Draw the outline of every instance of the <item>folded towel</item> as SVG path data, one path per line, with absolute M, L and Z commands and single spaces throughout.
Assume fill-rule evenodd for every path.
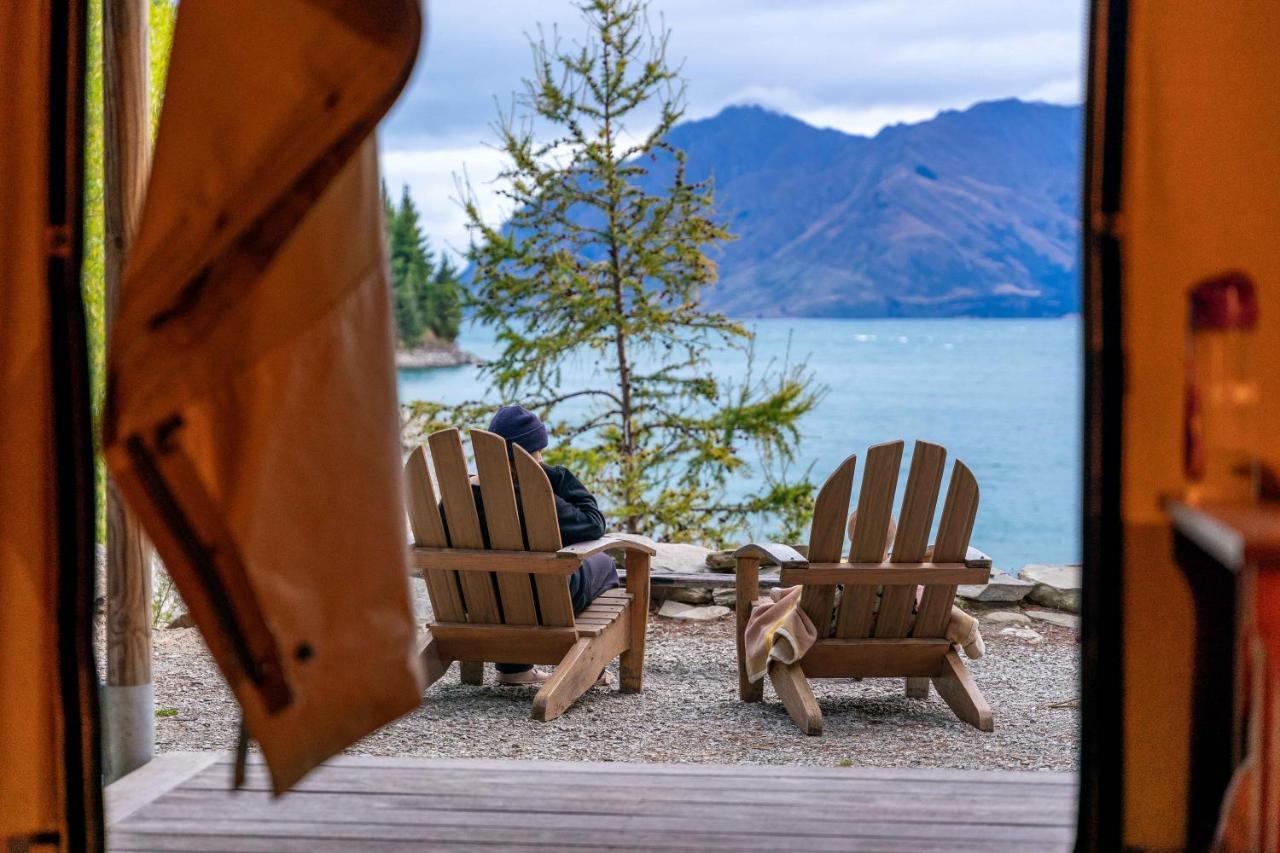
M 979 627 L 979 623 L 977 619 L 958 607 L 952 606 L 945 637 L 954 644 L 962 647 L 967 657 L 977 660 L 985 655 L 985 645 Z
M 799 661 L 817 639 L 816 628 L 806 613 L 799 607 L 802 586 L 770 589 L 769 596 L 756 601 L 745 629 L 746 674 L 751 682 L 759 681 L 766 674 L 770 659 L 790 664 Z

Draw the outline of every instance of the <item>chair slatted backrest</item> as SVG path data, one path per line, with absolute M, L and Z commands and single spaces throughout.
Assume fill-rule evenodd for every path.
M 828 478 L 819 491 L 815 504 L 813 520 L 811 526 L 807 558 L 811 563 L 840 562 L 857 457 L 853 455 L 845 459 Z M 801 606 L 815 625 L 818 637 L 824 638 L 830 635 L 831 614 L 835 593 L 835 586 L 804 586 L 801 595 Z
M 947 495 L 934 546 L 932 560 L 936 563 L 956 563 L 965 561 L 976 516 L 980 494 L 976 478 L 964 463 L 958 460 L 954 463 Z M 956 585 L 931 585 L 925 587 L 917 613 L 916 621 L 912 633 L 912 637 L 927 638 L 944 636 L 956 591 Z
M 821 637 L 834 636 L 840 639 L 886 638 L 934 638 L 944 636 L 956 587 L 952 585 L 926 585 L 917 607 L 916 584 L 886 585 L 878 598 L 876 585 L 845 585 L 838 606 L 834 605 L 835 587 L 830 585 L 804 586 L 801 601 Z M 848 557 L 849 563 L 879 563 L 884 561 L 890 533 L 893 504 L 905 443 L 898 440 L 869 448 L 857 503 L 857 514 Z M 925 562 L 946 461 L 946 448 L 917 440 L 914 447 L 890 562 L 913 566 Z M 808 560 L 810 564 L 839 562 L 847 523 L 856 457 L 850 456 L 835 470 L 818 493 L 810 536 Z M 964 563 L 979 500 L 978 484 L 967 466 L 956 460 L 933 549 L 932 563 Z
M 519 446 L 513 448 L 518 495 L 512 479 L 512 462 L 507 455 L 506 442 L 499 436 L 483 430 L 470 431 L 490 550 L 557 552 L 561 545 L 553 492 L 543 467 Z M 530 626 L 573 627 L 574 617 L 565 575 L 522 572 L 511 568 L 489 572 L 434 569 L 424 573 L 434 613 L 439 621 Z M 433 434 L 427 439 L 439 486 L 439 505 L 422 448 L 414 449 L 406 464 L 411 529 L 417 547 L 483 550 L 485 546 L 459 431 L 451 428 Z M 445 507 L 442 519 L 438 505 Z
M 873 446 L 869 449 L 857 505 L 858 516 L 850 546 L 849 561 L 857 563 L 879 563 L 884 559 L 904 442 L 896 441 Z M 845 586 L 836 619 L 836 636 L 840 638 L 859 638 L 868 636 L 875 615 L 876 587 L 868 585 Z
M 897 531 L 889 560 L 893 563 L 918 564 L 925 560 L 942 480 L 945 472 L 946 449 L 938 445 L 917 441 L 914 445 L 908 479 L 902 500 Z M 885 586 L 872 636 L 879 638 L 900 638 L 908 636 L 912 626 L 917 588 L 913 585 Z

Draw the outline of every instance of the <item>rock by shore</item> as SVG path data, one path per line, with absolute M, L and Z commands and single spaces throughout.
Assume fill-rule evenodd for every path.
M 483 360 L 471 353 L 464 351 L 454 341 L 429 341 L 417 347 L 396 350 L 396 369 L 424 369 L 482 364 Z

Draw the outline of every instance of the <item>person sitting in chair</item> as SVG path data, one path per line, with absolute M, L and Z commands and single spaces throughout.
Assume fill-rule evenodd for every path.
M 550 466 L 543 463 L 542 452 L 548 445 L 547 429 L 534 413 L 518 405 L 500 407 L 487 428 L 507 441 L 509 455 L 514 452 L 511 445 L 519 445 L 541 463 L 554 493 L 559 531 L 563 546 L 601 538 L 606 530 L 605 520 L 595 498 L 565 466 Z M 604 591 L 619 587 L 620 583 L 614 560 L 604 552 L 587 558 L 568 579 L 574 613 L 581 613 Z M 496 663 L 497 683 L 507 685 L 524 685 L 542 683 L 551 677 L 549 671 L 526 664 Z M 473 478 L 472 487 L 486 547 L 489 543 L 481 496 L 477 480 Z

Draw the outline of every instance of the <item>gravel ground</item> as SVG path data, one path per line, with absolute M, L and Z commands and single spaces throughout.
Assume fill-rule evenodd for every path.
M 490 666 L 484 687 L 461 686 L 456 666 L 426 693 L 420 709 L 353 746 L 352 753 L 446 757 L 879 766 L 930 766 L 954 768 L 1071 770 L 1077 767 L 1078 719 L 1078 636 L 1074 630 L 1035 624 L 1044 641 L 1036 644 L 998 635 L 1003 626 L 986 623 L 987 657 L 969 663 L 973 677 L 994 710 L 996 731 L 984 734 L 957 720 L 932 689 L 928 701 L 905 699 L 902 679 L 819 680 L 812 683 L 825 717 L 823 737 L 802 737 L 768 686 L 763 705 L 738 702 L 732 618 L 710 623 L 684 623 L 653 616 L 649 625 L 644 693 L 635 696 L 594 688 L 563 716 L 547 724 L 529 718 L 533 689 L 495 686 Z M 174 629 L 155 632 L 157 751 L 234 749 L 237 708 L 194 629 Z

